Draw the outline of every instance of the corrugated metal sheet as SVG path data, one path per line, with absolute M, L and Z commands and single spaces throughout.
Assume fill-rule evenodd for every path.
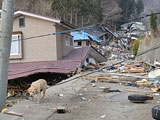
M 102 42 L 96 36 L 93 36 L 94 35 L 88 34 L 88 33 L 81 31 L 80 32 L 71 32 L 71 34 L 72 35 L 75 42 L 76 40 L 89 40 L 89 37 L 91 37 L 93 39 L 93 41 L 96 41 L 96 42 Z M 88 36 L 90 36 L 88 37 Z

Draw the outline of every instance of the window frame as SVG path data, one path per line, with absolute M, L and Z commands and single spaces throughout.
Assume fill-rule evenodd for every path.
M 19 41 L 18 39 L 19 43 L 19 52 L 21 53 L 17 54 L 11 54 L 11 48 L 10 51 L 10 57 L 11 61 L 13 59 L 22 59 L 23 58 L 22 55 L 22 41 L 23 35 L 21 31 L 17 31 L 19 32 L 13 32 L 12 35 L 18 35 L 19 37 Z M 11 38 L 11 45 L 12 47 L 12 42 L 13 42 Z
M 19 27 L 25 27 L 25 16 L 19 16 Z M 21 26 L 21 20 L 23 20 L 23 24 Z
M 73 36 L 66 34 L 64 34 L 64 38 L 65 46 L 72 47 L 74 46 L 73 43 L 74 45 L 73 40 Z

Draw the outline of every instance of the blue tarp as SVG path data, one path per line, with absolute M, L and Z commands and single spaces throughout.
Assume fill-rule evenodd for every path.
M 71 32 L 72 37 L 73 35 L 73 40 L 76 40 L 74 41 L 79 40 L 89 40 L 88 36 L 90 36 L 93 40 L 97 42 L 101 42 L 102 41 L 98 40 L 96 36 L 93 36 L 89 34 L 82 31 L 78 31 L 80 32 Z

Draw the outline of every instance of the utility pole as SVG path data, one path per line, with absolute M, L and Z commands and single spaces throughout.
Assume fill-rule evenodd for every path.
M 2 11 L 1 15 L 1 19 L 0 36 L 0 112 L 5 107 L 6 101 L 7 90 L 8 78 L 8 73 L 9 61 L 10 55 L 11 41 L 13 25 L 13 19 L 15 4 L 16 0 L 3 0 Z

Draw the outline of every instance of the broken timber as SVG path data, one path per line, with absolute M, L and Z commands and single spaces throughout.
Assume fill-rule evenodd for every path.
M 147 77 L 137 75 L 133 74 L 129 74 L 119 73 L 110 73 L 106 72 L 104 73 L 99 73 L 99 76 L 101 76 L 111 75 L 116 76 L 123 76 L 127 77 L 136 78 L 146 79 Z
M 59 85 L 66 83 L 70 81 L 72 81 L 78 78 L 93 74 L 94 73 L 101 71 L 104 69 L 106 69 L 108 66 L 105 66 L 103 67 L 93 71 L 82 74 L 81 74 L 70 79 L 66 81 L 63 81 L 57 84 L 56 85 L 56 86 Z M 146 79 L 147 77 L 136 75 L 130 74 L 116 73 L 100 73 L 101 77 L 103 75 L 109 75 L 122 76 L 136 78 Z M 111 65 L 112 66 L 109 66 L 109 67 L 123 63 L 124 62 L 128 60 L 123 60 L 121 61 L 116 63 Z
M 16 116 L 23 117 L 23 114 L 12 111 L 4 111 L 3 114 L 13 115 Z

